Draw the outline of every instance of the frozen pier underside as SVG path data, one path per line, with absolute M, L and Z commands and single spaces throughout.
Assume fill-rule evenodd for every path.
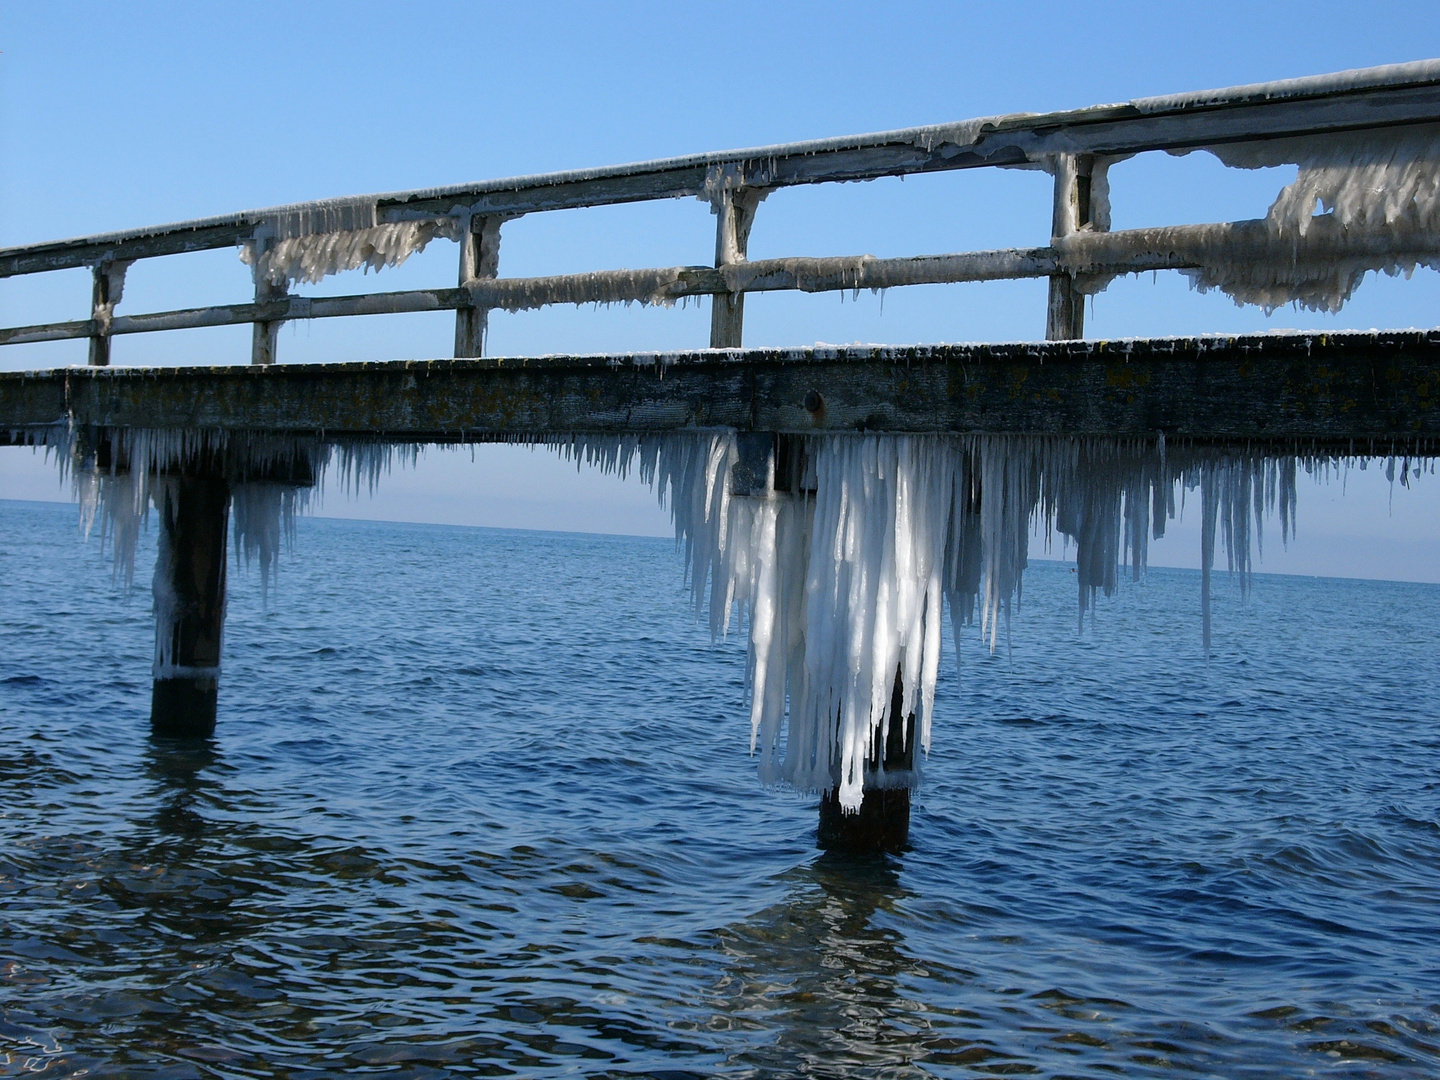
M 79 427 L 240 431 L 398 442 L 478 442 L 550 435 L 659 433 L 701 428 L 804 433 L 870 431 L 1132 436 L 1252 445 L 1265 442 L 1359 453 L 1402 451 L 1440 437 L 1440 331 L 1327 334 L 1294 333 L 1215 337 L 898 347 L 702 350 L 688 353 L 460 359 L 347 364 L 158 368 L 74 368 L 45 372 L 0 373 L 0 440 L 27 441 L 26 431 L 65 422 Z

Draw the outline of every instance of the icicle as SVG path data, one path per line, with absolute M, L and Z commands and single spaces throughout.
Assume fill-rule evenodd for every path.
M 425 248 L 437 235 L 452 240 L 460 239 L 462 225 L 453 217 L 428 220 L 385 223 L 336 231 L 300 232 L 268 239 L 260 236 L 243 244 L 240 251 L 240 259 L 251 267 L 256 281 L 286 286 L 294 282 L 318 283 L 331 274 L 363 267 L 368 271 L 397 266 Z
M 1202 507 L 1202 641 L 1209 656 L 1212 576 L 1217 530 L 1243 595 L 1247 589 L 1263 516 L 1278 511 L 1283 541 L 1293 532 L 1296 457 L 1213 450 L 1164 440 L 1001 436 L 842 435 L 809 437 L 804 444 L 811 482 L 797 494 L 731 495 L 731 471 L 738 458 L 735 436 L 725 431 L 646 437 L 579 437 L 551 443 L 573 459 L 622 475 L 636 469 L 671 510 L 695 602 L 716 637 L 727 635 L 736 617 L 748 627 L 746 678 L 752 745 L 763 781 L 812 790 L 836 788 L 842 807 L 856 809 L 866 788 L 916 784 L 919 769 L 891 772 L 875 767 L 891 725 L 914 719 L 919 746 L 929 751 L 944 604 L 948 603 L 958 642 L 978 609 L 981 637 L 993 652 L 1019 600 L 1032 529 L 1056 530 L 1076 545 L 1078 598 L 1082 615 L 1117 587 L 1123 560 L 1138 578 L 1148 559 L 1149 543 L 1178 512 L 1176 490 L 1200 486 Z M 890 709 L 897 672 L 902 690 L 900 711 Z
M 295 514 L 307 508 L 320 488 L 332 458 L 338 458 L 337 477 L 343 489 L 358 492 L 366 486 L 371 492 L 396 459 L 412 464 L 420 451 L 416 445 L 279 436 L 268 433 L 206 429 L 163 429 L 106 428 L 77 434 L 59 427 L 52 431 L 27 434 L 28 439 L 54 453 L 63 475 L 69 474 L 80 510 L 80 527 L 87 538 L 97 532 L 102 545 L 111 548 L 115 577 L 128 588 L 133 584 L 135 548 L 162 479 L 202 460 L 216 463 L 231 480 L 237 557 L 259 561 L 263 592 L 274 582 L 281 539 L 292 540 Z M 105 445 L 107 464 L 97 466 L 95 446 Z M 294 479 L 278 483 L 272 479 L 277 473 Z
M 804 469 L 787 457 L 788 473 L 803 472 L 794 493 L 731 494 L 740 448 L 733 430 L 711 430 L 652 436 L 591 436 L 511 441 L 547 445 L 574 460 L 622 476 L 635 472 L 671 511 L 694 602 L 717 638 L 744 626 L 751 743 L 763 781 L 808 790 L 835 789 L 842 807 L 857 810 L 867 788 L 917 785 L 920 768 L 886 769 L 883 749 L 894 724 L 914 724 L 913 738 L 929 752 L 945 604 L 959 639 L 973 622 L 992 653 L 1018 607 L 1032 534 L 1058 532 L 1076 547 L 1078 604 L 1082 617 L 1116 588 L 1124 561 L 1138 578 L 1148 559 L 1149 544 L 1183 508 L 1184 492 L 1199 487 L 1201 507 L 1201 615 L 1204 656 L 1210 656 L 1213 574 L 1217 533 L 1242 596 L 1247 593 L 1265 516 L 1277 514 L 1283 544 L 1294 534 L 1297 463 L 1312 472 L 1347 467 L 1349 459 L 1193 446 L 1183 441 L 995 435 L 817 435 L 802 439 Z M 108 429 L 84 436 L 107 448 L 109 468 L 96 468 L 97 452 L 77 456 L 77 434 L 60 427 L 26 436 L 72 467 L 86 532 L 96 528 L 114 547 L 117 576 L 132 577 L 135 538 L 152 502 L 162 507 L 167 475 L 199 458 L 222 464 L 233 485 L 236 557 L 259 562 L 263 590 L 274 580 L 277 552 L 312 490 L 279 484 L 274 477 L 305 474 L 319 483 L 336 460 L 335 478 L 348 490 L 371 489 L 396 458 L 413 461 L 418 448 L 365 441 L 286 438 L 263 433 Z M 1389 473 L 1409 480 L 1413 464 L 1402 448 L 1389 462 Z
M 268 605 L 268 589 L 277 579 L 279 554 L 283 540 L 286 546 L 293 548 L 295 533 L 295 515 L 309 503 L 310 489 L 270 482 L 250 482 L 234 486 L 231 492 L 235 555 L 237 562 L 243 557 L 246 565 L 259 561 L 262 603 Z
M 1200 480 L 1202 507 L 1201 542 L 1201 601 L 1203 653 L 1208 665 L 1211 654 L 1211 584 L 1214 556 L 1217 510 L 1216 479 L 1214 469 L 1202 468 Z

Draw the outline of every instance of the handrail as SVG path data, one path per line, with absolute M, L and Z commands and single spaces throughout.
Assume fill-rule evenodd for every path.
M 1081 337 L 1084 319 L 1074 277 L 1200 266 L 1196 244 L 1241 242 L 1257 253 L 1275 247 L 1254 222 L 1106 234 L 1089 218 L 1089 182 L 1098 162 L 1139 153 L 1440 122 L 1440 59 L 1411 63 L 1043 114 L 1015 114 L 878 133 L 685 156 L 654 161 L 284 206 L 151 227 L 0 249 L 0 277 L 88 266 L 96 273 L 91 319 L 0 329 L 0 344 L 89 337 L 92 364 L 108 363 L 108 340 L 115 334 L 250 322 L 256 326 L 254 360 L 273 361 L 275 328 L 284 320 L 417 310 L 457 310 L 456 355 L 479 355 L 487 312 L 569 302 L 670 302 L 687 296 L 716 295 L 711 345 L 739 346 L 741 299 L 749 291 L 851 289 L 1024 277 L 1050 277 L 1052 284 L 1047 337 Z M 985 166 L 1042 167 L 1056 175 L 1054 239 L 1050 247 L 895 259 L 851 258 L 745 261 L 745 243 L 757 203 L 771 190 L 785 186 L 878 178 Z M 269 281 L 258 286 L 255 303 L 115 317 L 125 266 L 137 259 L 363 228 L 440 220 L 457 222 L 463 245 L 459 287 L 332 298 L 297 298 Z M 499 223 L 521 214 L 691 195 L 709 200 L 719 217 L 716 265 L 516 279 L 496 278 Z M 1344 237 L 1323 239 L 1307 257 L 1344 258 Z M 1440 256 L 1433 238 L 1417 237 L 1411 246 L 1423 260 Z
M 531 278 L 489 279 L 470 286 L 329 297 L 287 296 L 261 303 L 222 305 L 112 318 L 107 333 L 117 335 L 262 322 L 481 308 L 510 311 L 533 309 L 556 303 L 673 303 L 683 298 L 787 290 L 810 292 L 876 290 L 913 285 L 1044 278 L 1060 274 L 1111 275 L 1203 267 L 1202 253 L 1224 251 L 1234 256 L 1262 252 L 1271 242 L 1263 220 L 1217 225 L 1176 226 L 1105 233 L 1077 233 L 1051 246 L 884 259 L 862 256 L 756 260 L 721 268 L 690 266 L 635 271 L 625 270 Z M 1378 254 L 1376 239 L 1317 228 L 1296 247 L 1301 259 L 1345 259 Z M 0 345 L 87 338 L 100 332 L 95 319 L 0 329 Z M 1440 236 L 1418 233 L 1408 247 L 1386 243 L 1385 252 L 1422 260 L 1440 258 Z

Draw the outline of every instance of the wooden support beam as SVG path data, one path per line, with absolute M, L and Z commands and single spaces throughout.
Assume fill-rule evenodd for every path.
M 911 799 L 909 787 L 865 788 L 859 812 L 846 812 L 840 804 L 834 787 L 822 793 L 819 811 L 818 846 L 827 850 L 855 853 L 901 852 L 908 844 Z M 914 769 L 916 717 L 913 713 L 902 717 L 904 693 L 901 674 L 897 668 L 889 711 L 882 729 L 884 736 L 873 749 L 867 765 L 872 772 L 882 765 L 887 773 Z
M 156 646 L 151 718 L 153 732 L 161 737 L 200 738 L 211 736 L 215 726 L 225 606 L 226 540 L 230 492 L 228 481 L 216 473 L 200 471 L 193 474 L 157 478 L 160 497 L 160 538 L 154 585 L 156 620 Z
M 1091 183 L 1094 159 L 1092 155 L 1061 154 L 1056 158 L 1052 228 L 1052 246 L 1091 224 Z M 1050 276 L 1045 340 L 1069 340 L 1084 338 L 1084 296 L 1077 290 L 1075 276 L 1069 272 Z
M 765 497 L 775 494 L 794 494 L 814 491 L 813 474 L 807 478 L 808 465 L 803 438 L 789 434 L 766 431 L 741 431 L 736 434 L 737 461 L 730 467 L 731 495 L 738 497 Z
M 737 459 L 730 469 L 731 496 L 739 497 L 766 497 L 775 490 L 776 433 L 767 431 L 754 432 L 739 432 L 736 436 Z
M 748 239 L 758 205 L 767 193 L 754 189 L 726 189 L 719 194 L 715 206 L 717 221 L 715 267 L 719 269 L 744 263 L 747 258 Z M 713 295 L 710 348 L 742 348 L 744 299 L 744 292 L 727 290 Z
M 277 359 L 278 332 L 283 322 L 279 319 L 254 322 L 252 328 L 252 350 L 251 361 L 252 365 L 270 365 L 275 363 Z M 284 298 L 288 292 L 285 286 L 263 281 L 256 283 L 256 305 L 260 306 Z
M 463 231 L 460 246 L 460 261 L 458 283 L 461 290 L 471 294 L 472 303 L 457 308 L 454 355 L 458 358 L 483 356 L 488 327 L 489 307 L 473 302 L 474 290 L 482 281 L 495 279 L 498 273 L 501 216 L 475 217 Z
M 937 346 L 714 350 L 680 353 L 222 367 L 70 368 L 48 372 L 0 372 L 0 442 L 24 442 L 71 426 L 199 429 L 409 442 L 452 442 L 571 433 L 635 434 L 717 427 L 796 434 L 870 431 L 1132 436 L 1306 444 L 1380 454 L 1390 445 L 1420 445 L 1440 437 L 1440 331 L 1262 334 L 1140 340 Z

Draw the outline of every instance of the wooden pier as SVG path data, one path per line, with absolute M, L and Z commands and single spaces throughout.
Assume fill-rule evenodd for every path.
M 1440 231 L 1422 229 L 1354 230 L 1319 216 L 1300 234 L 1280 237 L 1267 219 L 1110 232 L 1103 177 L 1110 163 L 1141 152 L 1284 146 L 1287 139 L 1408 136 L 1440 123 L 1440 60 L 1048 114 L 1019 114 L 905 130 L 407 192 L 332 200 L 0 250 L 0 277 L 86 267 L 93 271 L 92 310 L 74 321 L 0 328 L 0 344 L 88 339 L 88 366 L 0 374 L 0 444 L 36 443 L 63 429 L 96 444 L 121 431 L 182 431 L 400 443 L 446 443 L 726 428 L 774 436 L 858 432 L 1000 433 L 1178 439 L 1287 453 L 1434 454 L 1440 435 L 1440 330 L 1084 341 L 1084 295 L 1109 275 L 1162 270 L 1205 272 L 1219 265 L 1282 259 L 1297 267 L 1363 266 L 1366 260 L 1431 264 L 1440 259 Z M 747 260 L 748 235 L 768 193 L 784 187 L 989 166 L 1045 169 L 1055 180 L 1050 244 L 1042 247 L 880 259 L 869 256 Z M 838 291 L 1019 278 L 1049 279 L 1043 343 L 785 349 L 744 347 L 744 294 L 763 290 Z M 214 727 L 224 586 L 224 535 L 230 482 L 223 456 L 201 454 L 177 467 L 161 513 L 168 608 L 159 605 L 153 721 L 159 732 L 206 735 Z M 711 264 L 514 279 L 500 276 L 503 225 L 525 213 L 667 198 L 698 198 L 717 219 Z M 712 297 L 710 348 L 666 354 L 484 358 L 488 313 L 563 303 L 664 303 Z M 455 358 L 297 365 L 278 363 L 276 330 L 287 321 L 420 311 L 455 312 Z M 254 302 L 148 313 L 117 313 L 133 261 L 238 245 L 253 268 Z M 109 367 L 111 340 L 117 335 L 232 324 L 253 325 L 250 366 Z M 362 265 L 390 266 L 437 240 L 457 241 L 459 268 L 455 287 L 335 297 L 302 296 L 296 284 Z M 903 836 L 883 823 L 903 813 L 892 798 L 866 835 Z M 848 818 L 829 814 L 826 830 L 839 844 Z

